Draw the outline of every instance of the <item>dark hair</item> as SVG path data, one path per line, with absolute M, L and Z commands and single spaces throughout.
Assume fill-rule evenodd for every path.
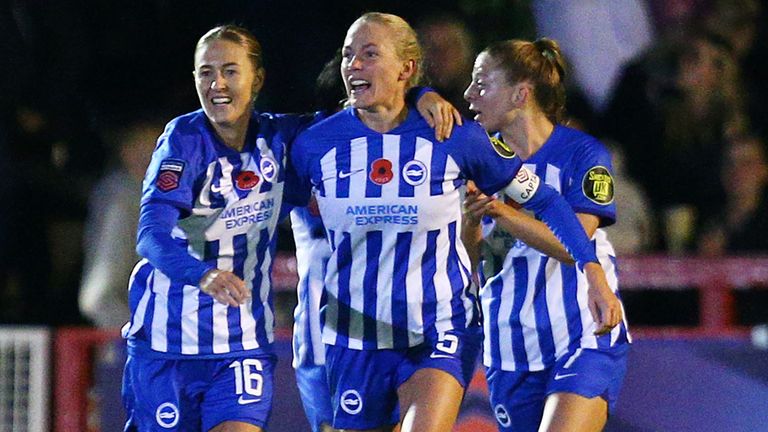
M 262 54 L 262 49 L 261 45 L 253 34 L 248 30 L 242 27 L 231 24 L 214 27 L 204 34 L 198 41 L 196 45 L 195 52 L 203 46 L 215 40 L 225 40 L 233 42 L 243 47 L 246 51 L 255 71 L 259 70 L 263 67 Z
M 316 109 L 331 113 L 338 110 L 343 106 L 342 102 L 346 97 L 345 87 L 340 72 L 340 67 L 342 58 L 340 50 L 337 50 L 333 58 L 326 63 L 316 79 L 315 88 L 315 95 Z
M 538 104 L 549 120 L 555 123 L 560 123 L 564 119 L 566 94 L 564 85 L 566 66 L 559 46 L 556 41 L 548 38 L 539 38 L 533 42 L 522 40 L 510 40 L 493 43 L 487 48 L 483 52 L 497 62 L 499 66 L 505 71 L 507 81 L 511 84 L 523 81 L 530 81 L 533 86 L 535 99 Z

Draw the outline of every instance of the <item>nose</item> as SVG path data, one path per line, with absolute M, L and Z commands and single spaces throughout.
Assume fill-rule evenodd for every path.
M 347 64 L 347 69 L 354 70 L 360 69 L 362 62 L 358 56 L 354 55 L 350 58 L 350 59 Z
M 471 102 L 471 101 L 476 95 L 476 91 L 474 87 L 474 84 L 470 84 L 466 89 L 464 92 L 463 96 L 466 101 Z
M 211 82 L 210 88 L 213 89 L 220 89 L 226 87 L 226 80 L 222 74 L 217 74 Z

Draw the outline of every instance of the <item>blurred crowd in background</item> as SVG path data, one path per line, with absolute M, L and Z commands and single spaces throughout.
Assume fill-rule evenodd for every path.
M 191 71 L 194 43 L 208 28 L 221 23 L 237 23 L 250 28 L 263 44 L 267 81 L 256 108 L 276 112 L 313 111 L 315 77 L 342 42 L 346 28 L 361 12 L 377 10 L 405 17 L 419 32 L 425 52 L 427 82 L 471 118 L 462 94 L 468 84 L 475 55 L 492 40 L 549 36 L 559 41 L 571 65 L 568 104 L 569 123 L 599 137 L 613 150 L 619 223 L 608 230 L 619 255 L 660 253 L 709 257 L 768 253 L 767 63 L 766 0 L 483 0 L 409 1 L 139 0 L 127 2 L 87 0 L 4 0 L 0 5 L 0 168 L 0 323 L 47 324 L 92 324 L 113 329 L 128 319 L 126 290 L 130 270 L 137 259 L 134 248 L 141 180 L 157 137 L 171 118 L 198 108 Z M 290 229 L 282 229 L 279 249 L 291 251 Z M 91 294 L 108 286 L 112 297 Z

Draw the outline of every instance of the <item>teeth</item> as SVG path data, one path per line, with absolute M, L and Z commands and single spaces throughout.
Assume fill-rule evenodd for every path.
M 231 102 L 233 100 L 229 97 L 214 97 L 213 99 L 212 97 L 212 102 L 214 105 L 223 104 L 227 104 Z
M 353 86 L 360 86 L 369 84 L 367 81 L 359 79 L 355 80 L 351 80 L 350 83 Z

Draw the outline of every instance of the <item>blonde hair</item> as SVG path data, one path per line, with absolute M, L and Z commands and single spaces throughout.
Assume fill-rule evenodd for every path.
M 402 60 L 414 60 L 414 73 L 408 81 L 406 90 L 416 86 L 421 82 L 422 74 L 423 52 L 416 33 L 409 23 L 397 15 L 378 12 L 370 12 L 364 14 L 357 19 L 350 27 L 354 26 L 360 23 L 376 23 L 385 26 L 391 30 L 394 35 L 394 44 L 398 58 Z

